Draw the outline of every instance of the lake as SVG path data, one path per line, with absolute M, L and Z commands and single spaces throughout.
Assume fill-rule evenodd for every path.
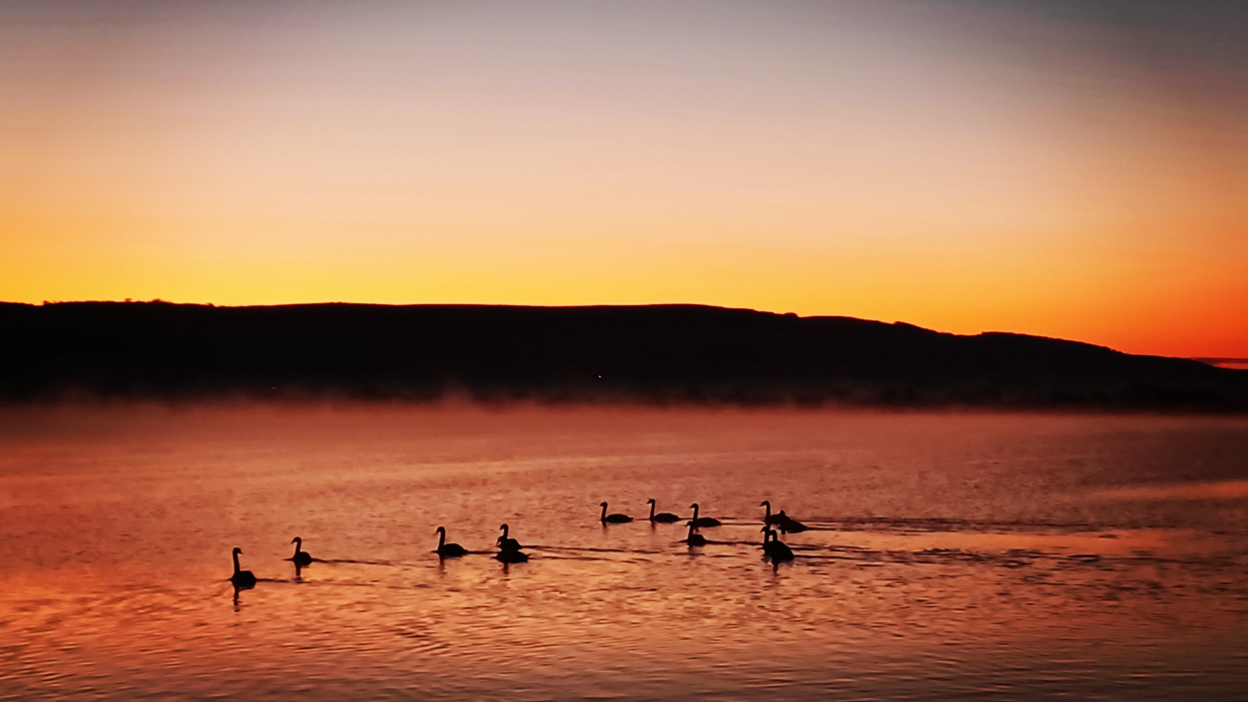
M 1248 687 L 1248 418 L 622 408 L 224 405 L 203 406 L 109 405 L 0 409 L 0 699 L 204 699 L 790 700 L 855 699 L 1242 699 Z M 792 562 L 770 564 L 761 553 L 763 499 L 810 528 L 781 537 L 797 555 Z M 649 499 L 686 519 L 694 502 L 724 525 L 700 529 L 708 545 L 689 548 L 684 523 L 653 525 L 646 519 Z M 530 562 L 505 566 L 492 557 L 502 522 L 523 545 Z M 438 525 L 473 554 L 442 562 L 434 553 Z M 235 545 L 258 585 L 237 593 L 229 582 Z M 602 502 L 638 521 L 605 527 L 598 521 Z M 296 535 L 316 561 L 298 570 L 290 560 Z

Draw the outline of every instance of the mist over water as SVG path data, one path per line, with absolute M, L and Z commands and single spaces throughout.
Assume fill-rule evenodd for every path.
M 1248 685 L 1248 421 L 1240 418 L 665 410 L 621 408 L 287 407 L 264 405 L 7 409 L 0 412 L 0 698 L 115 699 L 465 699 L 947 699 L 951 698 L 1238 699 Z M 812 528 L 782 537 L 797 557 L 777 567 L 761 559 L 763 499 Z M 688 549 L 683 525 L 646 522 L 647 498 L 687 519 L 693 502 L 725 525 L 701 530 L 709 545 Z M 490 556 L 503 522 L 531 555 L 529 563 L 504 566 Z M 236 594 L 228 580 L 233 546 L 261 582 Z M 473 554 L 441 563 L 434 553 L 438 525 Z M 602 500 L 639 521 L 604 528 L 597 520 Z M 296 535 L 317 561 L 298 571 L 289 560 Z

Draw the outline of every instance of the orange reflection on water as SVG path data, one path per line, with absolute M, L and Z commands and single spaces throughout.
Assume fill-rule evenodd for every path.
M 1235 499 L 1248 497 L 1248 480 L 1231 480 L 1226 481 L 1199 483 L 1187 483 L 1157 486 L 1152 485 L 1118 488 L 1101 491 L 1098 496 L 1112 499 L 1131 500 L 1195 500 L 1218 499 Z
M 831 694 L 940 698 L 997 688 L 1079 696 L 1132 696 L 1143 679 L 1160 695 L 1216 697 L 1243 684 L 1243 591 L 1248 568 L 1242 513 L 1204 509 L 1169 513 L 1129 499 L 1103 500 L 1092 479 L 1131 480 L 1150 457 L 1197 453 L 1210 473 L 1232 471 L 1245 434 L 1243 421 L 1152 419 L 564 409 L 484 411 L 468 408 L 114 408 L 101 415 L 84 409 L 24 413 L 0 431 L 0 587 L 0 689 L 21 698 L 51 690 L 64 698 L 231 695 L 251 699 L 302 697 L 581 699 L 600 695 L 645 698 L 752 696 L 821 699 Z M 599 502 L 641 518 L 648 498 L 681 515 L 694 500 L 725 525 L 703 530 L 708 546 L 686 548 L 683 525 L 599 524 Z M 813 528 L 783 537 L 798 557 L 777 569 L 760 558 L 762 498 Z M 530 563 L 504 567 L 488 555 L 504 520 L 531 555 Z M 261 582 L 237 596 L 227 581 L 234 545 Z M 475 554 L 442 563 L 433 555 L 437 525 Z M 297 534 L 317 561 L 296 575 L 289 541 Z

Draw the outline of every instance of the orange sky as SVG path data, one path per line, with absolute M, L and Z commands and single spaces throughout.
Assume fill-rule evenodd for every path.
M 150 298 L 235 305 L 322 301 L 556 304 L 686 302 L 905 321 L 945 331 L 1007 330 L 1084 340 L 1138 353 L 1248 358 L 1248 21 L 1234 3 L 1188 5 L 948 1 L 940 2 L 740 3 L 352 3 L 65 3 L 11 2 L 0 6 L 0 301 Z

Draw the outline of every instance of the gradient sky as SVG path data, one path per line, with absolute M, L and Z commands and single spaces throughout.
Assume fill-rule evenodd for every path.
M 556 304 L 684 302 L 894 320 L 960 333 L 1006 330 L 1084 340 L 1134 352 L 1189 356 L 1248 357 L 1248 3 L 1120 1 L 622 2 L 78 2 L 9 0 L 0 4 L 0 301 L 150 298 L 235 305 L 322 301 Z

